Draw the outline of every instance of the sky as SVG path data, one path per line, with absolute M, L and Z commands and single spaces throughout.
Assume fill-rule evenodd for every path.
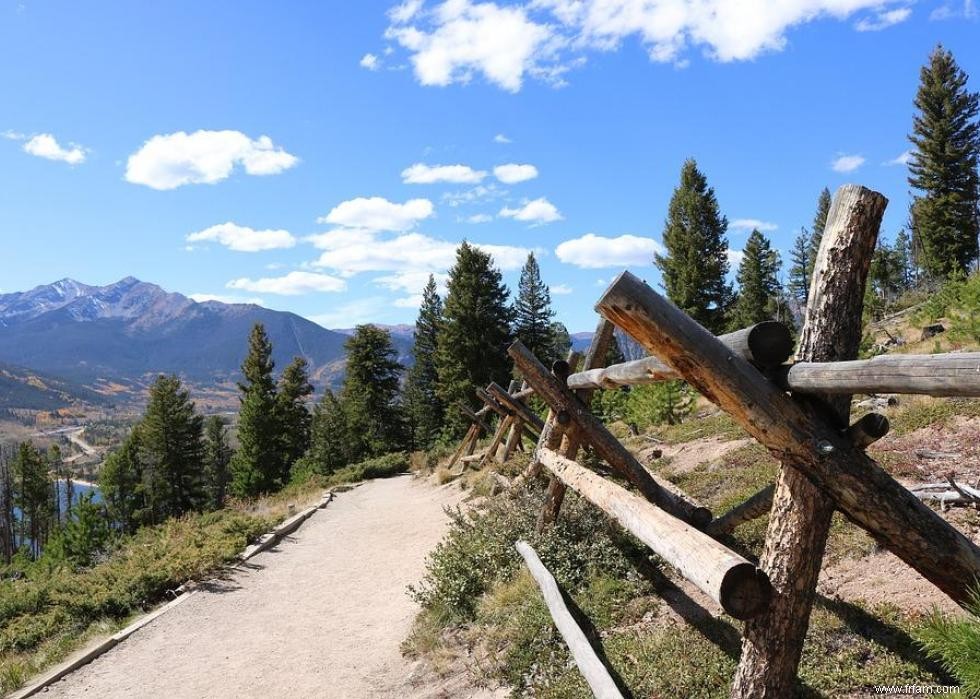
M 820 190 L 854 182 L 878 190 L 890 199 L 881 233 L 890 240 L 906 221 L 909 198 L 906 156 L 919 70 L 938 41 L 950 49 L 980 91 L 980 9 L 973 0 L 586 0 L 343 2 L 89 2 L 0 0 L 0 291 L 19 291 L 67 277 L 102 285 L 130 275 L 200 299 L 247 301 L 298 313 L 327 327 L 414 322 L 421 289 L 430 272 L 443 282 L 461 239 L 490 251 L 513 291 L 528 252 L 537 255 L 559 319 L 574 333 L 595 327 L 594 304 L 610 279 L 627 267 L 656 286 L 661 278 L 651 259 L 660 248 L 667 205 L 685 159 L 696 158 L 729 221 L 728 238 L 733 268 L 753 226 L 769 236 L 784 258 L 801 226 L 810 226 Z

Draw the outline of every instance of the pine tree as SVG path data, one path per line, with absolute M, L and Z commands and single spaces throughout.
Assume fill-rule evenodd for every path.
M 781 290 L 778 279 L 780 263 L 778 252 L 772 249 L 770 241 L 757 230 L 753 230 L 747 240 L 737 275 L 739 289 L 736 301 L 732 310 L 730 325 L 734 329 L 743 328 L 773 318 L 776 299 Z
M 6 564 L 10 562 L 16 547 L 15 534 L 14 503 L 14 475 L 12 469 L 12 456 L 9 449 L 0 444 L 0 560 Z
M 893 249 L 896 264 L 898 268 L 898 276 L 901 290 L 907 290 L 912 288 L 916 282 L 916 275 L 914 265 L 914 261 L 910 237 L 904 228 L 897 233 Z
M 825 187 L 821 192 L 818 198 L 817 210 L 814 217 L 812 232 L 809 242 L 809 249 L 808 266 L 811 272 L 815 267 L 815 262 L 825 228 L 831 204 L 831 195 L 829 189 Z
M 224 419 L 218 415 L 212 415 L 204 422 L 204 451 L 203 455 L 204 477 L 204 484 L 208 509 L 215 510 L 220 509 L 224 506 L 229 478 L 229 466 L 233 452 L 228 442 L 227 430 Z
M 448 291 L 444 311 L 444 320 L 437 344 L 436 365 L 439 380 L 438 394 L 444 405 L 450 406 L 459 401 L 475 405 L 474 389 L 494 381 L 506 383 L 510 374 L 510 363 L 505 351 L 511 339 L 510 329 L 511 315 L 507 302 L 508 292 L 500 273 L 493 265 L 490 255 L 464 241 L 457 250 L 456 261 L 449 274 Z M 458 410 L 446 410 L 446 428 L 453 434 L 460 433 L 466 425 Z
M 110 520 L 125 532 L 130 533 L 151 521 L 147 495 L 147 490 L 143 475 L 143 466 L 140 457 L 140 432 L 138 424 L 124 441 L 120 447 L 109 454 L 99 472 L 99 489 L 105 502 Z
M 244 382 L 239 383 L 240 401 L 238 432 L 239 447 L 231 461 L 232 481 L 232 492 L 239 496 L 251 497 L 274 490 L 281 476 L 281 445 L 278 420 L 276 387 L 273 377 L 274 363 L 272 359 L 272 347 L 263 325 L 257 322 L 250 333 L 248 353 L 242 367 Z
M 53 512 L 53 496 L 54 484 L 49 477 L 47 465 L 42 453 L 30 442 L 20 443 L 12 468 L 15 480 L 14 491 L 14 504 L 21 510 L 21 528 L 20 544 L 23 545 L 30 541 L 30 549 L 35 558 L 39 555 L 47 537 Z
M 388 332 L 373 325 L 358 325 L 345 344 L 347 359 L 345 376 L 340 399 L 346 425 L 345 453 L 350 461 L 354 462 L 404 448 L 405 442 L 403 415 L 398 401 L 400 376 L 405 368 L 397 362 L 397 354 Z
M 140 424 L 140 459 L 143 465 L 143 476 L 148 486 L 147 493 L 153 521 L 157 522 L 202 507 L 205 500 L 203 486 L 203 418 L 197 413 L 188 391 L 177 377 L 160 375 L 150 390 L 148 404 Z
M 557 359 L 566 359 L 572 344 L 571 338 L 566 326 L 562 323 L 556 321 L 551 323 L 551 328 L 552 340 L 550 348 L 545 352 L 545 356 Z
M 415 326 L 413 353 L 414 363 L 408 374 L 404 391 L 405 410 L 412 450 L 429 449 L 439 435 L 445 410 L 437 391 L 438 379 L 436 355 L 443 311 L 442 300 L 438 294 L 434 276 L 430 275 L 423 292 L 423 298 Z
M 810 246 L 811 236 L 806 228 L 802 228 L 794 240 L 793 246 L 790 252 L 790 261 L 789 276 L 787 288 L 793 299 L 801 306 L 806 305 L 809 289 L 810 279 L 812 272 L 812 263 L 810 257 Z
M 540 360 L 548 366 L 556 359 L 561 358 L 553 354 L 556 342 L 552 320 L 555 314 L 552 308 L 549 289 L 541 279 L 539 266 L 533 253 L 529 253 L 519 279 L 518 294 L 513 306 L 513 336 L 519 340 Z
M 284 485 L 289 482 L 290 471 L 294 463 L 305 453 L 309 446 L 311 417 L 310 412 L 306 405 L 306 400 L 315 391 L 308 378 L 308 363 L 305 358 L 297 356 L 285 369 L 280 380 L 277 398 L 277 413 L 279 420 L 279 429 L 281 457 L 280 484 Z
M 103 507 L 93 501 L 95 494 L 90 492 L 82 495 L 73 508 L 73 513 L 57 536 L 52 540 L 45 552 L 46 558 L 49 554 L 54 558 L 66 561 L 77 568 L 92 565 L 97 554 L 106 548 L 110 537 L 110 529 Z
M 343 409 L 335 394 L 328 388 L 314 410 L 311 429 L 311 445 L 303 460 L 313 472 L 325 475 L 332 473 L 349 463 L 348 456 L 345 451 L 346 437 L 348 430 Z
M 655 254 L 655 261 L 663 274 L 663 283 L 669 298 L 703 326 L 715 333 L 723 331 L 732 293 L 726 278 L 729 267 L 727 255 L 727 219 L 721 215 L 713 189 L 708 186 L 706 178 L 698 169 L 694 160 L 690 158 L 682 167 L 680 185 L 675 189 L 670 202 L 663 237 L 666 255 Z
M 954 273 L 965 273 L 978 254 L 977 237 L 980 230 L 980 177 L 977 170 L 980 157 L 980 125 L 977 120 L 980 109 L 980 95 L 967 89 L 968 76 L 957 64 L 952 54 L 938 44 L 920 72 L 920 83 L 914 103 L 918 111 L 913 122 L 913 133 L 908 138 L 914 146 L 909 163 L 909 185 L 922 194 L 914 198 L 911 210 L 911 221 L 915 237 L 922 249 L 921 267 L 932 276 L 949 276 Z

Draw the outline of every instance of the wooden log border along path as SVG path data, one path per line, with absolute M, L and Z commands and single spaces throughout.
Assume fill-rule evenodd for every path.
M 507 350 L 528 386 L 517 394 L 490 386 L 491 397 L 512 416 L 524 413 L 514 405 L 533 391 L 549 408 L 530 467 L 511 484 L 512 488 L 547 469 L 552 478 L 538 528 L 555 520 L 565 488 L 571 487 L 630 531 L 737 618 L 746 619 L 741 659 L 732 688 L 733 698 L 788 696 L 792 690 L 823 553 L 830 514 L 836 509 L 961 605 L 969 602 L 971 588 L 980 578 L 980 548 L 920 499 L 980 505 L 980 490 L 950 480 L 909 492 L 863 451 L 889 431 L 888 418 L 873 413 L 847 424 L 852 393 L 896 393 L 980 397 L 980 353 L 884 356 L 868 360 L 853 360 L 860 337 L 861 302 L 869 261 L 886 200 L 880 194 L 856 185 L 845 185 L 835 194 L 811 283 L 807 314 L 797 363 L 787 364 L 793 346 L 787 328 L 771 321 L 717 338 L 627 270 L 616 279 L 595 306 L 602 320 L 593 339 L 617 327 L 650 351 L 651 357 L 606 367 L 594 361 L 572 374 L 566 362 L 557 362 L 550 372 L 518 341 Z M 669 483 L 648 472 L 589 411 L 587 391 L 648 383 L 681 378 L 725 411 L 782 463 L 780 479 L 712 522 L 711 513 Z M 758 569 L 715 540 L 744 522 L 766 513 L 772 508 L 765 549 Z M 639 492 L 635 495 L 574 461 L 578 446 L 590 448 Z
M 9 695 L 7 699 L 26 699 L 37 694 L 49 686 L 54 684 L 70 673 L 98 658 L 161 616 L 183 603 L 198 592 L 195 581 L 190 581 L 176 588 L 177 597 L 160 607 L 140 617 L 126 627 L 86 650 L 81 654 L 58 665 L 44 673 L 33 683 Z M 334 489 L 326 491 L 319 503 L 303 510 L 285 520 L 268 532 L 260 537 L 256 543 L 248 546 L 237 556 L 237 563 L 230 567 L 233 570 L 238 568 L 249 559 L 279 543 L 284 537 L 294 532 L 308 519 L 319 510 L 324 509 L 335 498 Z

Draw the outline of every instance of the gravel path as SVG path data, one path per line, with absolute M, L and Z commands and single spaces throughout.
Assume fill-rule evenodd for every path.
M 414 667 L 398 651 L 417 610 L 405 588 L 422 576 L 425 557 L 446 530 L 447 520 L 442 507 L 460 502 L 459 488 L 437 488 L 406 476 L 370 482 L 341 495 L 278 546 L 250 560 L 246 569 L 233 572 L 228 579 L 214 582 L 106 654 L 39 694 L 44 697 L 126 698 L 285 697 L 331 697 L 446 696 L 446 688 L 411 686 L 408 679 Z M 451 696 L 483 696 L 480 692 L 455 686 Z

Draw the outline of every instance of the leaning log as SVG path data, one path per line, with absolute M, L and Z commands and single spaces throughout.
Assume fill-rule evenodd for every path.
M 634 485 L 646 499 L 656 504 L 671 514 L 699 528 L 705 526 L 711 519 L 711 511 L 698 504 L 668 481 L 659 479 L 644 468 L 637 460 L 580 401 L 571 390 L 550 373 L 520 341 L 515 341 L 508 350 L 518 369 L 540 397 L 547 403 L 556 416 L 556 426 L 564 419 L 574 422 L 583 444 L 590 444 L 599 456 L 609 463 L 613 470 Z M 545 431 L 539 443 L 553 449 L 557 446 Z
M 766 321 L 741 330 L 717 337 L 734 353 L 760 367 L 768 368 L 783 364 L 790 356 L 793 350 L 793 339 L 790 331 L 784 324 L 774 321 Z M 574 389 L 589 389 L 614 388 L 653 383 L 677 378 L 679 374 L 657 357 L 647 357 L 637 360 L 613 365 L 603 368 L 589 368 L 568 377 L 568 387 Z
M 452 468 L 462 456 L 473 440 L 478 437 L 479 428 L 475 424 L 471 424 L 464 436 L 457 449 L 447 464 L 447 468 Z
M 753 564 L 704 533 L 653 504 L 551 450 L 541 449 L 539 454 L 542 464 L 566 485 L 610 516 L 720 605 L 729 614 L 738 619 L 748 619 L 761 613 L 769 603 L 771 590 L 767 576 Z
M 477 427 L 488 434 L 491 434 L 492 431 L 489 427 L 471 408 L 461 401 L 457 403 L 457 404 L 461 412 Z
M 883 437 L 887 434 L 890 428 L 890 423 L 886 416 L 876 413 L 868 413 L 853 424 L 846 430 L 846 435 L 856 448 L 864 449 Z
M 577 667 L 591 690 L 593 695 L 599 699 L 622 699 L 622 695 L 609 672 L 598 656 L 568 608 L 563 595 L 554 577 L 546 568 L 532 547 L 526 541 L 517 541 L 516 548 L 524 560 L 530 573 L 538 585 L 555 626 L 567 644 Z
M 799 362 L 782 370 L 777 379 L 785 389 L 803 393 L 848 394 L 875 393 L 919 394 L 937 396 L 980 396 L 980 352 L 927 355 L 882 355 L 866 360 L 823 362 Z
M 873 537 L 959 603 L 968 602 L 973 581 L 980 576 L 980 549 L 895 481 L 867 455 L 856 449 L 819 411 L 795 401 L 774 384 L 763 379 L 758 370 L 717 341 L 714 336 L 632 274 L 625 272 L 611 285 L 598 304 L 596 309 L 676 369 L 695 389 L 727 412 L 783 463 L 791 464 L 832 496 L 836 505 L 848 518 L 869 532 Z
M 523 402 L 514 398 L 509 394 L 497 383 L 491 382 L 487 388 L 488 393 L 496 400 L 522 419 L 522 421 L 538 434 L 544 426 L 544 421 L 536 414 Z
M 496 459 L 498 449 L 513 424 L 514 418 L 509 416 L 500 420 L 495 433 L 489 445 L 482 461 L 481 465 L 488 465 Z
M 718 536 L 729 534 L 742 524 L 760 517 L 766 514 L 770 511 L 774 489 L 774 485 L 770 484 L 714 520 L 704 530 L 711 536 Z

